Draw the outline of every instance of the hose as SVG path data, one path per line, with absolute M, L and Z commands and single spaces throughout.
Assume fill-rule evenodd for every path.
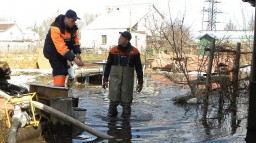
M 86 125 L 83 123 L 63 113 L 53 108 L 36 101 L 32 101 L 32 103 L 34 106 L 35 107 L 46 112 L 51 114 L 64 120 L 65 121 L 67 121 L 81 128 L 95 136 L 106 139 L 110 139 L 115 138 L 106 134 L 104 134 L 96 130 L 95 130 L 87 125 Z M 10 96 L 1 90 L 0 91 L 0 96 L 5 97 L 3 98 L 9 99 L 12 97 Z
M 53 115 L 63 120 L 71 123 L 83 129 L 89 133 L 91 133 L 91 134 L 101 138 L 108 139 L 113 139 L 113 137 L 106 134 L 104 134 L 96 130 L 95 130 L 87 125 L 86 125 L 83 123 L 63 113 L 53 108 L 43 104 L 39 102 L 33 101 L 32 100 L 33 105 L 37 108 L 49 113 L 52 115 Z
M 16 139 L 17 131 L 20 126 L 20 122 L 18 118 L 13 118 L 9 134 L 8 135 L 8 143 L 16 143 Z

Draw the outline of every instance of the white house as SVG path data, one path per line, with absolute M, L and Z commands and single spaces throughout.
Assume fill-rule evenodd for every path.
M 36 33 L 30 29 L 23 29 L 19 28 L 17 24 L 14 22 L 5 21 L 1 21 L 0 24 L 0 52 L 15 52 L 26 51 L 30 48 L 34 46 L 35 47 L 37 41 L 39 41 L 39 34 Z
M 0 41 L 18 41 L 23 40 L 23 37 L 22 32 L 18 27 L 15 22 L 1 22 L 0 25 Z
M 108 49 L 112 47 L 117 44 L 119 36 L 119 32 L 130 31 L 132 35 L 131 44 L 136 47 L 141 51 L 145 50 L 147 41 L 147 37 L 150 36 L 150 31 L 152 27 L 163 23 L 163 17 L 156 8 L 153 4 L 133 4 L 129 5 L 122 5 L 107 7 L 107 12 L 100 16 L 90 24 L 83 29 L 81 29 L 81 37 L 80 42 L 82 48 L 104 48 Z

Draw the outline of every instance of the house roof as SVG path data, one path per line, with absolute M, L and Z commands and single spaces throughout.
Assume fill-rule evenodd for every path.
M 211 38 L 220 39 L 224 39 L 237 40 L 252 39 L 253 37 L 253 31 L 245 31 L 241 30 L 231 31 L 220 30 L 218 31 L 201 31 L 194 34 L 196 35 L 194 35 L 196 39 L 200 39 L 206 35 L 213 37 Z
M 9 23 L 0 23 L 0 32 L 3 31 L 5 31 L 14 26 L 15 26 L 15 23 L 11 22 Z
M 248 2 L 252 5 L 251 6 L 255 7 L 255 0 L 241 0 L 244 2 Z
M 206 37 L 215 38 L 215 36 L 211 34 L 205 33 L 207 34 L 205 34 L 198 38 L 201 40 L 201 39 Z
M 143 19 L 152 9 L 154 9 L 162 16 L 159 12 L 154 6 L 153 4 L 135 4 L 131 5 L 123 5 L 108 7 L 108 12 L 100 16 L 85 28 L 86 29 L 121 29 L 125 29 L 133 27 L 137 23 Z

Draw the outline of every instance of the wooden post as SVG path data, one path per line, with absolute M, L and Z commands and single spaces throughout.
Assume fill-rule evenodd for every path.
M 211 84 L 210 85 L 211 77 L 211 73 L 213 62 L 215 50 L 215 39 L 213 39 L 211 45 L 212 43 L 210 50 L 209 49 L 210 55 L 208 56 L 210 56 L 207 70 L 206 83 L 205 82 L 206 86 L 206 90 L 205 88 L 206 92 L 206 97 L 204 102 L 208 102 L 208 100 Z
M 238 82 L 239 66 L 240 66 L 239 61 L 240 63 L 240 56 L 241 50 L 240 52 L 241 47 L 241 43 L 237 43 L 237 49 L 234 63 L 234 67 L 232 79 L 233 83 L 233 90 L 232 99 L 231 97 L 232 101 L 231 105 L 235 110 L 236 106 L 236 98 L 238 95 L 238 84 L 239 86 Z
M 254 8 L 255 13 L 254 22 L 254 33 L 253 48 L 252 61 L 251 72 L 250 89 L 249 89 L 250 91 L 248 115 L 247 126 L 246 142 L 247 143 L 251 143 L 255 142 L 256 138 L 255 133 L 256 135 L 256 113 L 256 92 L 256 24 L 255 20 L 256 16 L 256 9 Z M 256 2 L 255 0 L 253 1 L 248 1 L 255 6 Z M 245 0 L 247 1 L 249 0 Z

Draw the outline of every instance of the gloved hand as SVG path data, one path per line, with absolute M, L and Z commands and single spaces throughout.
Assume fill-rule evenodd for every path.
M 102 87 L 103 88 L 105 89 L 108 88 L 108 82 L 103 82 Z
M 143 87 L 143 82 L 139 82 L 136 88 L 137 93 L 138 92 L 142 92 L 141 91 Z

